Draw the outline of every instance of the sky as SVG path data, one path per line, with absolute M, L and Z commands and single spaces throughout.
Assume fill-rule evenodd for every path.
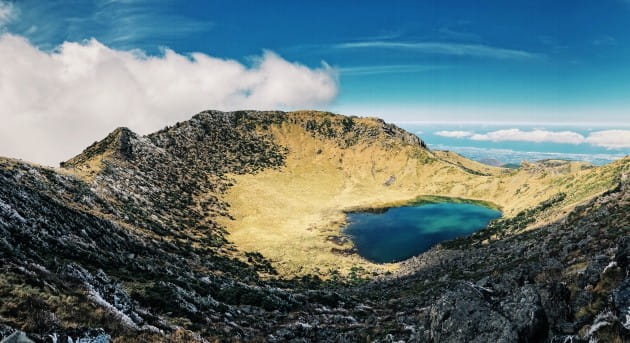
M 401 127 L 416 134 L 423 139 L 431 149 L 454 151 L 468 158 L 483 162 L 490 161 L 494 164 L 519 164 L 523 161 L 536 161 L 546 159 L 558 159 L 583 161 L 598 165 L 606 164 L 630 154 L 630 126 L 616 128 L 605 125 L 590 124 L 573 125 L 557 123 L 546 124 L 504 123 L 465 123 L 461 124 L 451 123 L 423 123 L 398 123 Z
M 562 136 L 566 144 L 596 144 L 606 137 L 617 137 L 603 148 L 616 149 L 630 148 L 630 131 L 608 132 L 630 123 L 630 10 L 629 0 L 575 1 L 342 1 L 222 1 L 68 0 L 64 1 L 0 0 L 0 154 L 53 165 L 79 152 L 85 146 L 121 125 L 143 134 L 187 118 L 204 109 L 318 109 L 353 115 L 376 116 L 395 122 L 547 123 L 609 125 L 597 139 L 579 133 Z M 507 131 L 485 137 L 489 140 L 508 134 L 531 142 L 541 138 L 531 129 L 523 133 Z M 490 132 L 476 132 L 462 139 L 477 140 Z M 542 138 L 553 141 L 557 132 Z

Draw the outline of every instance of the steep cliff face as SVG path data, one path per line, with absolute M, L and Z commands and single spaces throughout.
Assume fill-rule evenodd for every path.
M 432 341 L 437 342 L 480 341 L 628 340 L 630 308 L 628 252 L 630 158 L 599 168 L 549 160 L 514 171 L 481 165 L 451 153 L 429 151 L 419 138 L 379 119 L 348 117 L 319 112 L 209 112 L 143 137 L 121 127 L 56 170 L 0 158 L 0 338 L 22 329 L 35 341 L 87 337 L 91 340 L 200 342 L 220 339 L 238 341 Z M 379 206 L 425 194 L 489 199 L 502 205 L 508 216 L 473 236 L 444 244 L 418 257 L 393 266 L 373 266 L 354 255 L 331 254 L 345 208 Z M 336 269 L 323 274 L 311 267 L 328 263 Z M 356 273 L 372 268 L 376 275 Z

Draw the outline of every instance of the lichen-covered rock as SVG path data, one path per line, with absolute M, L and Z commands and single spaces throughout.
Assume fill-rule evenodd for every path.
M 436 342 L 460 342 L 464 341 L 475 342 L 514 342 L 518 340 L 518 334 L 509 321 L 501 312 L 497 311 L 492 303 L 477 289 L 471 286 L 459 286 L 440 297 L 431 308 L 430 317 L 430 340 Z

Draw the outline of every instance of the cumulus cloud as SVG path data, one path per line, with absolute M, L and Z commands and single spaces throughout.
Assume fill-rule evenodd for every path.
M 322 107 L 335 98 L 338 90 L 336 71 L 325 64 L 318 68 L 311 68 L 287 61 L 274 53 L 266 50 L 250 67 L 234 60 L 221 59 L 200 53 L 182 55 L 167 49 L 162 56 L 146 56 L 140 51 L 121 51 L 110 48 L 93 39 L 82 43 L 66 42 L 52 52 L 42 51 L 20 36 L 5 34 L 0 37 L 0 156 L 16 157 L 45 164 L 53 165 L 79 152 L 86 146 L 118 126 L 127 126 L 138 133 L 147 133 L 178 121 L 189 119 L 191 115 L 206 109 L 234 110 L 239 109 L 288 109 Z
M 439 132 L 435 132 L 435 135 L 452 138 L 463 138 L 472 136 L 475 133 L 468 131 L 437 131 Z
M 603 131 L 598 131 L 590 133 L 588 137 L 584 140 L 588 143 L 593 145 L 605 147 L 611 149 L 630 148 L 630 130 L 605 130 Z
M 474 134 L 469 137 L 473 140 L 501 142 L 499 141 L 516 141 L 539 142 L 561 143 L 576 144 L 584 143 L 584 136 L 578 133 L 570 131 L 555 131 L 539 130 L 525 131 L 514 128 L 512 129 L 499 130 L 481 134 Z

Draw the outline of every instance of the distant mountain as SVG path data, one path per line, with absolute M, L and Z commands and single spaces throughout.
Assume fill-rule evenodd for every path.
M 451 152 L 429 150 L 420 138 L 380 119 L 342 116 L 323 112 L 238 111 L 232 112 L 205 111 L 189 120 L 143 137 L 121 127 L 54 170 L 3 157 L 0 164 L 0 338 L 28 335 L 21 341 L 91 342 L 332 341 L 505 342 L 624 341 L 630 339 L 630 238 L 630 157 L 600 167 L 574 162 L 552 160 L 526 163 L 516 170 L 487 166 Z M 504 217 L 472 236 L 443 243 L 426 253 L 397 264 L 378 265 L 359 258 L 341 232 L 347 210 L 403 203 L 420 195 L 450 196 L 491 202 L 502 209 Z

